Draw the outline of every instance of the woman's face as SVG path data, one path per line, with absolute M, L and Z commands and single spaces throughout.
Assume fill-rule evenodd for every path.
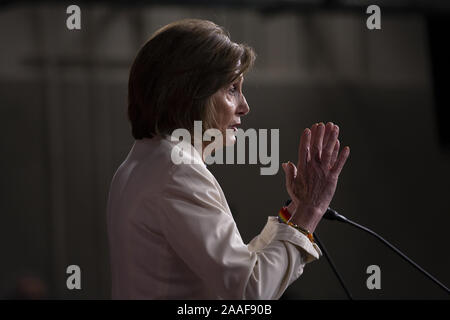
M 216 109 L 218 128 L 224 136 L 224 142 L 225 146 L 233 145 L 236 141 L 235 135 L 237 132 L 238 127 L 241 123 L 241 117 L 247 114 L 250 110 L 242 91 L 243 79 L 244 81 L 243 75 L 241 75 L 230 84 L 218 90 L 214 95 L 214 104 Z

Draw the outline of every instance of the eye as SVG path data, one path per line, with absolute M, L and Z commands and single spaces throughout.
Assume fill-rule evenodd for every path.
M 237 86 L 238 85 L 234 84 L 229 88 L 229 92 L 232 94 L 235 94 L 237 91 Z

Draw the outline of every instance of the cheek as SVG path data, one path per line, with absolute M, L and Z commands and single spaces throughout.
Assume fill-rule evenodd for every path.
M 228 123 L 232 122 L 234 117 L 235 109 L 234 107 L 230 107 L 227 111 L 228 111 L 227 114 L 227 121 Z
M 226 105 L 226 106 L 224 114 L 224 118 L 225 118 L 227 122 L 231 122 L 233 120 L 235 112 L 236 112 L 236 107 L 237 105 L 233 102 L 231 102 Z
M 216 98 L 216 110 L 217 124 L 222 130 L 228 127 L 233 121 L 237 106 L 235 97 L 229 95 L 225 93 L 220 93 Z
M 217 113 L 218 117 L 218 123 L 219 123 L 221 127 L 227 126 L 230 121 L 232 118 L 233 113 L 232 112 L 232 107 L 226 104 L 225 104 L 221 106 Z

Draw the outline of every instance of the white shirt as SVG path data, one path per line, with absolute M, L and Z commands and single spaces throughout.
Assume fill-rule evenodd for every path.
M 110 250 L 113 299 L 278 299 L 290 284 L 302 274 L 305 264 L 319 258 L 321 250 L 303 234 L 290 226 L 278 222 L 276 216 L 270 216 L 262 232 L 246 245 L 242 239 L 229 208 L 221 187 L 203 162 L 199 152 L 190 143 L 170 141 L 170 137 L 136 140 L 126 159 L 120 166 L 112 179 L 107 208 L 107 224 Z M 198 164 L 175 164 L 171 159 L 172 151 L 181 152 L 183 157 L 192 157 Z M 186 152 L 187 144 L 192 152 Z

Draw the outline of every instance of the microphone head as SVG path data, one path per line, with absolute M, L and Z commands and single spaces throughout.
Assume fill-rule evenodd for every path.
M 347 222 L 347 218 L 339 214 L 333 209 L 329 207 L 328 208 L 324 215 L 323 216 L 324 219 L 331 220 L 336 220 L 342 222 Z M 289 199 L 285 202 L 285 206 L 288 206 L 292 200 L 290 199 Z
M 324 218 L 328 220 L 335 220 L 343 222 L 347 222 L 347 219 L 343 216 L 339 214 L 333 209 L 329 207 L 323 216 L 323 218 Z

